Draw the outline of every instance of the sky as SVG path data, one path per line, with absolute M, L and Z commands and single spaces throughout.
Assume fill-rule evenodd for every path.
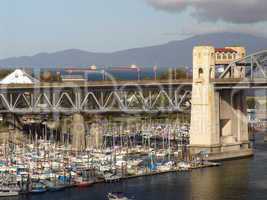
M 53 52 L 68 49 L 78 49 L 87 50 L 93 52 L 111 52 L 131 48 L 155 45 L 164 43 L 174 40 L 180 40 L 197 34 L 201 34 L 213 32 L 242 32 L 267 37 L 267 29 L 265 28 L 267 24 L 267 0 L 146 0 L 47 0 L 43 1 L 39 0 L 0 0 L 0 58 L 4 58 L 16 56 L 28 56 L 43 52 Z

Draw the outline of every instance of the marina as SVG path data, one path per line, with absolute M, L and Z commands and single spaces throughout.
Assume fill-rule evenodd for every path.
M 129 199 L 134 199 L 151 200 L 149 199 L 160 200 L 163 198 L 168 199 L 176 199 L 178 197 L 184 200 L 189 200 L 197 198 L 202 199 L 214 199 L 218 200 L 231 199 L 241 200 L 246 199 L 251 200 L 255 199 L 262 200 L 266 198 L 265 189 L 266 191 L 266 177 L 264 163 L 266 159 L 266 144 L 262 141 L 263 135 L 258 133 L 256 136 L 256 146 L 254 158 L 249 158 L 237 160 L 225 161 L 221 162 L 221 166 L 212 168 L 202 168 L 189 171 L 182 171 L 178 173 L 170 173 L 154 176 L 145 176 L 129 179 L 111 184 L 99 183 L 87 188 L 81 188 L 75 187 L 67 188 L 62 191 L 56 192 L 47 192 L 36 195 L 29 194 L 16 197 L 12 197 L 12 199 L 29 200 L 44 200 L 46 199 L 69 200 L 77 199 L 84 200 L 91 198 L 95 200 L 108 200 L 107 195 L 111 193 L 123 192 L 123 195 Z M 218 191 L 218 184 L 222 188 Z M 233 168 L 237 168 L 240 170 L 233 170 Z M 206 192 L 208 188 L 210 192 Z M 10 198 L 2 198 L 6 200 Z M 239 192 L 242 192 L 241 197 Z
M 60 141 L 54 140 L 48 140 L 36 134 L 32 134 L 25 144 L 16 144 L 9 140 L 0 146 L 0 188 L 1 192 L 0 196 L 17 196 L 21 194 L 39 194 L 47 192 L 53 192 L 62 191 L 70 187 L 89 188 L 96 184 L 104 183 L 107 184 L 126 181 L 125 180 L 147 176 L 154 176 L 169 173 L 177 173 L 205 167 L 219 166 L 221 164 L 209 162 L 204 160 L 205 155 L 198 155 L 194 157 L 189 157 L 188 146 L 189 142 L 188 127 L 186 123 L 171 130 L 169 125 L 154 125 L 153 123 L 149 126 L 143 127 L 146 131 L 141 130 L 134 134 L 115 134 L 114 128 L 111 136 L 109 128 L 103 136 L 103 146 L 99 149 L 87 149 L 81 152 L 72 150 L 71 144 L 60 144 Z M 122 126 L 119 131 L 123 131 Z

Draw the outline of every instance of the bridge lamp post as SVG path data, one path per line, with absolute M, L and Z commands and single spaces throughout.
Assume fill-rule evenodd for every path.
M 135 69 L 137 73 L 137 78 L 139 82 L 140 80 L 140 74 L 141 70 L 140 67 L 137 66 L 133 64 L 133 66 L 132 64 L 130 68 L 133 69 Z
M 96 71 L 97 70 L 97 66 L 96 65 L 93 65 L 89 66 L 89 72 L 87 73 L 90 73 L 90 71 Z M 88 75 L 89 74 L 85 75 L 88 76 Z
M 105 81 L 105 66 L 104 69 L 101 70 L 102 74 L 102 80 Z
M 155 66 L 157 65 L 153 66 L 154 78 L 154 80 L 157 80 L 157 66 Z
M 186 71 L 186 78 L 187 80 L 189 76 L 188 73 L 189 67 L 187 66 L 185 67 Z

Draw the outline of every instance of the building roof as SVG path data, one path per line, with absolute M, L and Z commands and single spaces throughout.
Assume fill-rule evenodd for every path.
M 216 54 L 217 52 L 220 53 L 236 53 L 238 52 L 230 48 L 216 48 L 215 50 Z
M 37 83 L 40 81 L 32 77 L 24 71 L 20 69 L 16 69 L 16 70 L 8 75 L 0 81 L 0 84 L 30 84 Z

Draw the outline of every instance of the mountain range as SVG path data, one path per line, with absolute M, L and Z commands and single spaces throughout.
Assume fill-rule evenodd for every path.
M 31 56 L 13 57 L 0 60 L 0 67 L 43 67 L 66 66 L 88 66 L 92 65 L 103 66 L 128 66 L 132 64 L 145 67 L 150 67 L 156 65 L 160 67 L 177 67 L 192 66 L 192 50 L 195 45 L 212 45 L 216 47 L 233 46 L 245 46 L 249 54 L 263 49 L 267 49 L 267 38 L 254 36 L 252 35 L 237 33 L 212 33 L 210 34 L 206 34 L 194 36 L 183 40 L 171 41 L 165 44 L 153 46 L 123 50 L 109 53 L 98 53 L 75 49 L 71 49 L 50 53 L 41 53 Z

